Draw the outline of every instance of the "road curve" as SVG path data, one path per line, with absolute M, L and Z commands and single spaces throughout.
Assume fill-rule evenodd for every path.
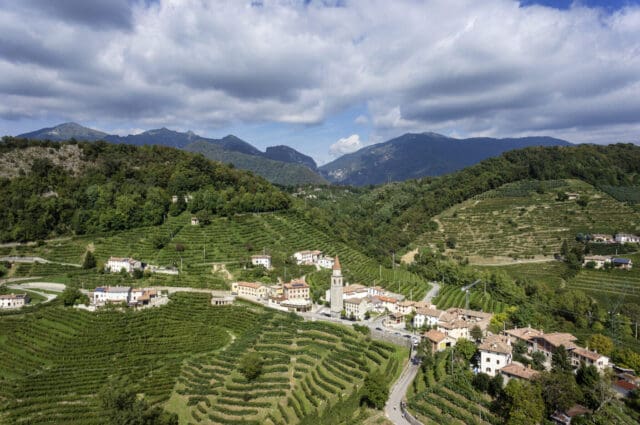
M 400 376 L 392 388 L 387 402 L 385 406 L 385 416 L 396 425 L 412 425 L 403 415 L 401 407 L 401 403 L 405 398 L 408 389 L 420 369 L 420 365 L 416 365 L 409 361 L 407 363 Z

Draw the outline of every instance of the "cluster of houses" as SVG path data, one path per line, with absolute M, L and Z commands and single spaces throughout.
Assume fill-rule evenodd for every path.
M 616 257 L 599 255 L 593 255 L 584 257 L 582 267 L 591 267 L 595 269 L 602 269 L 610 267 L 617 269 L 630 270 L 632 269 L 633 263 L 631 259 L 625 258 Z
M 303 251 L 299 251 L 294 253 L 292 257 L 296 262 L 297 265 L 314 265 L 320 268 L 328 269 L 332 269 L 334 265 L 334 258 L 323 254 L 323 252 L 318 250 L 305 250 Z
M 95 288 L 92 297 L 92 305 L 98 307 L 110 304 L 125 304 L 132 307 L 143 306 L 158 304 L 161 300 L 165 300 L 166 296 L 162 295 L 158 290 L 145 288 L 135 288 L 124 286 L 116 286 L 110 287 L 99 287 Z
M 12 293 L 10 294 L 6 294 L 0 295 L 0 309 L 15 309 L 22 308 L 30 302 L 30 298 L 28 294 L 24 293 L 25 294 L 16 294 Z
M 544 367 L 550 370 L 553 352 L 562 345 L 567 351 L 572 365 L 577 368 L 583 363 L 587 365 L 593 365 L 601 373 L 610 366 L 608 357 L 586 348 L 581 347 L 576 344 L 577 338 L 569 333 L 547 333 L 530 327 L 505 330 L 499 335 L 487 335 L 477 347 L 480 354 L 479 372 L 483 372 L 491 376 L 502 375 L 505 383 L 514 378 L 529 380 L 536 376 L 539 372 L 518 362 L 513 361 L 513 345 L 517 342 L 523 343 L 526 347 L 527 356 L 537 351 L 543 353 L 545 358 Z M 442 351 L 456 343 L 459 338 L 471 339 L 467 331 L 476 325 L 485 333 L 491 315 L 462 309 L 450 309 L 440 312 L 438 320 L 433 329 L 426 332 L 422 336 L 428 343 L 433 352 Z M 429 319 L 433 320 L 436 315 L 437 309 L 429 313 Z M 452 319 L 452 312 L 453 316 L 466 317 L 466 320 L 461 320 Z
M 616 233 L 615 235 L 605 234 L 591 234 L 589 239 L 595 243 L 602 243 L 611 244 L 616 243 L 620 244 L 631 243 L 640 244 L 640 236 L 634 234 L 622 233 Z
M 234 282 L 231 286 L 232 294 L 238 297 L 261 302 L 267 301 L 270 307 L 302 312 L 308 311 L 312 308 L 312 303 L 310 295 L 310 288 L 308 284 L 302 280 L 293 280 L 287 283 L 268 285 L 258 282 Z

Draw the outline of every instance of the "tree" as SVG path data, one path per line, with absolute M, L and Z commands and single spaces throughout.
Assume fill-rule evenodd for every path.
M 249 381 L 256 379 L 262 372 L 263 364 L 263 360 L 261 356 L 256 352 L 250 352 L 245 355 L 240 361 L 239 370 L 245 377 Z
M 595 409 L 599 408 L 600 402 L 599 391 L 601 387 L 600 383 L 601 377 L 596 367 L 592 365 L 586 365 L 583 362 L 576 372 L 576 381 L 583 393 L 583 403 L 588 407 Z
M 597 351 L 597 352 L 606 356 L 610 356 L 612 352 L 614 347 L 613 342 L 610 338 L 604 335 L 600 334 L 593 334 L 588 341 L 588 347 L 593 350 Z
M 582 394 L 575 380 L 573 373 L 567 372 L 543 372 L 534 379 L 540 386 L 542 394 L 548 414 L 552 414 L 556 410 L 567 410 L 582 398 Z
M 445 242 L 448 249 L 455 249 L 457 245 L 457 239 L 453 236 L 451 236 L 447 238 Z
M 125 379 L 114 378 L 110 380 L 106 386 L 100 391 L 99 396 L 100 403 L 106 412 L 106 420 L 109 425 L 178 425 L 178 416 L 175 414 L 170 414 L 157 407 L 150 408 L 146 400 L 138 398 L 136 393 L 130 383 Z
M 485 373 L 481 372 L 480 372 L 473 377 L 472 384 L 477 390 L 485 393 L 488 392 L 489 386 L 491 381 L 491 377 Z
M 562 344 L 554 349 L 552 356 L 552 371 L 560 374 L 573 372 L 571 371 L 573 370 L 567 351 Z
M 389 390 L 388 379 L 378 369 L 368 374 L 364 381 L 361 396 L 361 403 L 377 409 L 382 410 L 389 396 Z
M 85 254 L 82 266 L 83 269 L 91 269 L 95 268 L 97 263 L 94 255 L 93 252 L 92 252 L 88 250 Z
M 64 290 L 60 296 L 60 298 L 65 306 L 71 306 L 75 305 L 77 301 L 83 299 L 81 298 L 86 297 L 81 293 L 79 289 L 67 286 Z
M 504 383 L 504 379 L 502 375 L 501 374 L 497 374 L 494 378 L 492 378 L 489 384 L 488 392 L 491 396 L 496 397 L 498 397 L 503 391 Z
M 470 331 L 470 335 L 475 341 L 479 341 L 482 339 L 483 335 L 483 333 L 481 329 L 478 325 L 475 325 Z
M 472 359 L 476 351 L 476 347 L 474 343 L 464 338 L 459 338 L 454 348 L 455 352 L 463 356 L 463 357 L 468 363 Z
M 546 358 L 544 354 L 540 351 L 534 351 L 531 355 L 533 368 L 537 370 L 543 370 L 545 369 L 545 365 Z
M 541 423 L 544 416 L 544 403 L 541 396 L 539 387 L 528 382 L 512 379 L 495 399 L 493 405 L 493 410 L 505 419 L 506 423 L 510 425 L 532 425 Z

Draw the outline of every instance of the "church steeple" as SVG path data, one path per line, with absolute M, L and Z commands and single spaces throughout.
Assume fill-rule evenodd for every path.
M 343 309 L 343 277 L 341 271 L 341 266 L 337 255 L 334 260 L 333 271 L 332 270 L 331 283 L 330 294 L 331 312 L 332 316 L 339 317 Z

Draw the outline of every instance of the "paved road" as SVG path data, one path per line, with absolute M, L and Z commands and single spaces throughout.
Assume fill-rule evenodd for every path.
M 415 365 L 411 362 L 407 362 L 407 364 L 403 370 L 399 378 L 394 385 L 391 390 L 389 398 L 385 406 L 385 416 L 397 425 L 411 425 L 411 423 L 404 418 L 401 409 L 400 404 L 405 398 L 405 396 L 409 387 L 413 381 L 420 368 L 420 365 Z
M 437 296 L 440 290 L 441 286 L 438 282 L 434 281 L 430 281 L 432 282 L 429 282 L 432 287 L 431 288 L 427 293 L 423 299 L 423 301 L 431 303 L 432 299 Z

